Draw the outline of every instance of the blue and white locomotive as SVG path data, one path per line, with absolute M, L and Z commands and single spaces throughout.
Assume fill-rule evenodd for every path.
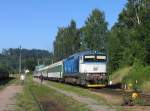
M 106 85 L 108 81 L 107 72 L 107 55 L 104 53 L 99 52 L 95 51 L 83 51 L 85 52 L 80 52 L 70 56 L 67 58 L 54 64 L 41 68 L 37 71 L 36 72 L 40 72 L 46 78 L 53 80 L 58 80 L 63 82 L 68 83 L 85 86 L 88 87 L 102 87 Z M 35 72 L 34 76 L 38 76 L 37 75 Z

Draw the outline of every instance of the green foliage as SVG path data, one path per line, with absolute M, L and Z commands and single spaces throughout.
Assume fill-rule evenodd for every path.
M 80 42 L 79 31 L 76 27 L 76 22 L 73 20 L 71 21 L 69 26 L 65 28 L 59 28 L 58 31 L 56 38 L 56 40 L 54 42 L 54 61 L 58 61 L 63 59 L 69 56 L 74 53 L 78 52 L 80 48 Z
M 118 69 L 120 70 L 114 71 L 112 75 L 109 76 L 111 77 L 109 77 L 113 84 L 116 84 L 121 83 L 125 76 L 129 74 L 129 73 L 132 68 L 133 67 L 126 67 L 122 68 Z
M 5 67 L 0 67 L 0 73 L 9 73 Z
M 142 65 L 150 65 L 150 29 L 149 31 L 150 25 L 150 13 L 149 15 L 150 9 L 149 7 L 150 1 L 146 0 L 128 0 L 128 2 L 122 12 L 120 13 L 118 21 L 113 27 L 109 35 L 110 35 L 107 39 L 107 45 L 109 53 L 109 58 L 110 56 L 109 63 L 109 70 L 111 73 L 116 70 L 122 67 L 127 65 L 132 66 L 136 61 L 140 61 Z
M 82 40 L 83 40 L 82 43 L 85 46 L 84 49 L 97 50 L 104 51 L 105 49 L 105 43 L 107 32 L 107 22 L 105 20 L 104 13 L 100 11 L 97 9 L 96 9 L 92 11 L 92 13 L 87 19 L 85 23 L 85 26 L 83 27 L 82 36 L 83 37 Z
M 133 88 L 135 89 L 138 88 L 142 89 L 142 85 L 147 81 L 150 81 L 150 66 L 145 67 L 142 65 L 140 64 L 142 63 L 135 63 L 129 73 L 129 74 L 124 77 L 123 82 L 124 83 L 129 83 L 133 84 Z M 137 80 L 137 84 L 136 82 Z M 150 84 L 149 85 L 150 87 Z
M 144 81 L 144 83 L 142 85 L 142 89 L 144 93 L 150 93 L 150 81 Z
M 37 66 L 37 61 L 34 59 L 27 59 L 25 65 L 26 68 L 31 71 L 34 71 L 36 64 Z
M 22 70 L 25 69 L 31 69 L 29 70 L 33 71 L 35 67 L 38 63 L 39 60 L 39 64 L 49 64 L 51 63 L 52 53 L 47 52 L 49 51 L 44 50 L 32 49 L 33 50 L 23 49 L 21 50 L 22 60 Z M 2 53 L 0 55 L 0 67 L 3 67 L 11 73 L 18 73 L 19 67 L 19 60 L 20 50 L 16 48 L 17 49 L 13 49 L 12 48 L 8 49 L 3 49 Z
M 73 20 L 71 21 L 69 26 L 67 27 L 63 27 L 58 29 L 58 33 L 57 34 L 56 39 L 54 42 L 54 61 L 58 61 L 63 59 L 77 52 L 85 50 L 98 50 L 102 51 L 106 50 L 106 49 L 105 43 L 108 30 L 107 32 L 107 23 L 105 20 L 104 13 L 103 13 L 97 9 L 96 9 L 92 11 L 92 13 L 87 19 L 85 23 L 85 26 L 80 28 L 81 29 L 77 29 L 76 24 L 77 23 Z

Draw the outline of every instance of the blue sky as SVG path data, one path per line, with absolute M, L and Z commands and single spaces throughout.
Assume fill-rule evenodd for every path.
M 66 26 L 69 24 L 71 19 L 75 20 L 77 24 L 77 28 L 83 26 L 85 21 L 93 9 L 97 8 L 101 10 L 102 11 L 104 11 L 106 20 L 109 24 L 109 29 L 117 20 L 119 12 L 120 13 L 127 1 L 125 0 L 0 0 L 0 51 L 4 48 L 17 48 L 21 44 L 23 48 L 33 49 L 31 48 L 45 49 L 51 51 L 52 51 L 53 47 L 53 42 L 55 39 L 55 35 L 56 37 L 58 27 Z

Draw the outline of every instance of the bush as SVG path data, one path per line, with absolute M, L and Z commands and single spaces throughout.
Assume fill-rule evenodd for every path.
M 138 63 L 135 63 L 129 73 L 129 74 L 124 77 L 123 82 L 124 83 L 128 84 L 132 84 L 132 88 L 134 89 L 138 89 L 139 88 L 143 90 L 142 88 L 143 84 L 147 81 L 150 81 L 150 66 L 148 66 L 144 67 L 144 66 Z
M 9 73 L 5 68 L 1 67 L 0 68 L 0 79 L 4 79 L 9 77 Z

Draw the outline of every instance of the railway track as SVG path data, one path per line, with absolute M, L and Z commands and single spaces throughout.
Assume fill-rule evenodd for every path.
M 29 88 L 28 89 L 31 94 L 33 98 L 36 103 L 36 105 L 37 103 L 40 111 L 45 111 L 41 104 L 38 100 L 36 96 L 32 90 L 33 89 Z
M 144 102 L 143 100 L 144 104 L 144 105 L 149 106 L 150 106 L 150 94 L 147 94 L 141 93 L 141 98 L 143 98 Z
M 103 88 L 101 89 L 89 89 L 92 91 L 106 94 L 114 95 L 118 96 L 122 96 L 123 92 L 122 89 L 111 89 L 107 88 Z

